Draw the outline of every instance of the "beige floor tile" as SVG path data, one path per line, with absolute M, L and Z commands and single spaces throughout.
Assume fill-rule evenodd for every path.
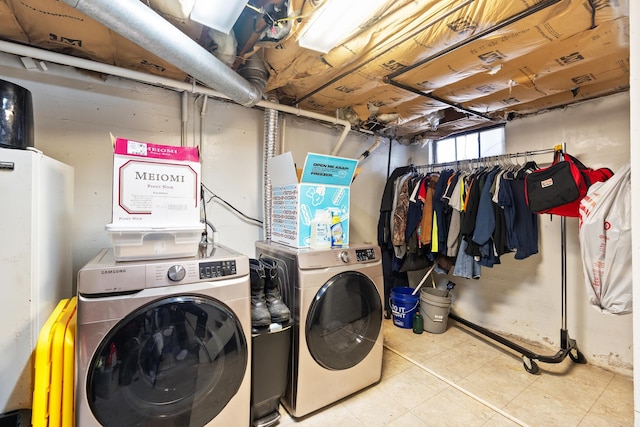
M 407 413 L 392 421 L 389 425 L 401 427 L 405 426 L 418 427 L 430 427 L 435 424 L 433 424 L 425 420 L 419 418 L 411 412 L 407 412 Z
M 408 336 L 407 331 L 393 326 L 393 324 L 386 322 L 384 328 L 384 345 L 393 348 L 397 348 L 402 345 L 406 342 Z
M 555 391 L 540 386 L 536 387 L 531 386 L 524 391 L 516 398 L 504 406 L 503 410 L 520 420 L 532 426 L 577 426 L 587 413 L 585 409 L 572 404 L 570 400 L 575 400 L 575 397 L 558 399 L 554 396 Z
M 421 404 L 439 393 L 439 392 L 448 387 L 446 383 L 416 366 L 414 366 L 393 377 L 383 381 L 378 387 L 391 397 L 402 397 L 398 400 L 400 405 L 406 410 L 411 409 Z
M 453 347 L 459 342 L 469 339 L 469 335 L 463 330 L 457 327 L 448 327 L 444 333 L 436 334 L 425 331 L 421 334 L 416 334 L 410 329 L 401 328 L 394 326 L 392 320 L 384 320 L 385 345 L 398 349 L 402 347 L 411 347 L 410 343 L 419 343 L 423 346 L 430 346 L 435 345 L 445 349 Z
M 312 427 L 343 426 L 364 427 L 365 425 L 355 416 L 350 412 L 342 402 L 340 402 L 322 409 L 308 416 L 297 420 L 293 419 L 291 426 Z
M 570 407 L 571 411 L 580 412 L 584 415 L 588 412 L 613 378 L 613 374 L 596 368 L 586 369 L 582 366 L 575 368 L 576 371 L 581 370 L 580 375 L 576 374 L 568 375 L 557 375 L 545 374 L 536 376 L 536 381 L 515 399 L 524 400 L 530 398 L 537 398 L 543 396 L 550 399 L 556 404 L 565 407 Z
M 526 424 L 519 422 L 513 420 L 500 414 L 496 414 L 482 426 L 484 427 L 514 427 L 526 425 Z
M 389 345 L 389 347 L 394 349 L 403 354 L 415 360 L 424 361 L 439 355 L 449 350 L 457 347 L 468 338 L 463 335 L 459 334 L 454 328 L 442 334 L 433 334 L 426 332 L 419 334 L 415 334 L 411 332 L 405 332 L 402 338 L 405 340 L 395 345 Z
M 488 422 L 495 414 L 495 412 L 456 389 L 449 387 L 437 395 L 426 401 L 412 410 L 413 414 L 431 426 L 481 426 Z
M 632 378 L 619 375 L 616 375 L 608 385 L 579 425 L 582 426 L 632 426 L 634 421 L 633 382 Z
M 390 423 L 404 414 L 407 411 L 399 401 L 403 396 L 393 397 L 384 392 L 383 388 L 379 385 L 363 391 L 347 399 L 343 403 L 345 408 L 363 424 L 369 427 L 382 426 Z
M 385 348 L 383 352 L 382 380 L 392 377 L 414 366 L 415 365 L 397 354 L 386 348 Z
M 364 425 L 352 414 L 347 410 L 344 404 L 345 399 L 320 409 L 303 417 L 296 418 L 291 416 L 284 407 L 280 407 L 281 418 L 277 427 L 295 426 L 316 427 L 331 425 L 335 422 L 340 422 L 335 425 L 361 426 Z
M 634 421 L 633 400 L 633 379 L 586 364 L 576 364 L 568 357 L 558 363 L 552 364 L 537 362 L 540 369 L 539 375 L 532 375 L 524 370 L 520 354 L 451 320 L 446 332 L 439 334 L 414 334 L 411 329 L 398 328 L 389 320 L 385 320 L 382 379 L 380 383 L 306 417 L 295 420 L 281 407 L 280 427 L 356 426 L 486 426 L 490 427 L 531 426 L 578 426 L 582 427 L 617 426 L 632 426 Z M 525 348 L 542 355 L 554 355 L 558 350 L 519 342 Z
M 482 368 L 475 371 L 460 380 L 457 384 L 480 398 L 485 400 L 500 408 L 504 407 L 507 403 L 514 399 L 536 380 L 537 377 L 526 372 L 521 365 L 510 356 L 501 354 L 489 363 L 485 364 Z
M 459 343 L 454 347 L 432 357 L 425 359 L 418 358 L 421 364 L 448 379 L 453 381 L 457 381 L 480 369 L 485 365 L 490 363 L 500 355 L 489 345 L 481 341 L 468 340 Z

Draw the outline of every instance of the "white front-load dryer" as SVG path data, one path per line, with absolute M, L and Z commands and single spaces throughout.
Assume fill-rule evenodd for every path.
M 256 242 L 256 257 L 270 257 L 276 262 L 283 281 L 283 293 L 285 302 L 291 308 L 293 321 L 291 364 L 287 389 L 280 401 L 293 417 L 301 417 L 326 406 L 378 382 L 381 377 L 383 349 L 382 310 L 383 281 L 380 251 L 376 245 L 353 245 L 349 247 L 323 250 L 296 249 L 274 243 Z
M 140 426 L 213 427 L 248 426 L 250 422 L 251 358 L 251 331 L 249 265 L 247 257 L 220 246 L 214 246 L 207 258 L 188 258 L 152 261 L 115 262 L 112 249 L 104 250 L 78 272 L 78 288 L 76 370 L 76 424 L 80 427 L 103 426 L 107 427 Z

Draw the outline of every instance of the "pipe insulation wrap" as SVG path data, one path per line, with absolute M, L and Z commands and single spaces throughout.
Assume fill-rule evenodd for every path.
M 262 98 L 264 87 L 258 87 L 246 80 L 150 8 L 139 1 L 133 0 L 62 0 L 66 3 L 171 64 L 212 88 L 222 92 L 235 102 L 248 107 L 256 105 Z
M 268 241 L 272 239 L 272 210 L 273 206 L 272 191 L 272 185 L 268 167 L 268 160 L 277 154 L 278 126 L 278 111 L 274 109 L 265 108 L 264 125 L 264 142 L 263 165 L 264 201 L 263 227 L 264 233 L 264 239 Z M 279 101 L 275 95 L 269 94 L 266 97 L 267 101 L 277 104 Z

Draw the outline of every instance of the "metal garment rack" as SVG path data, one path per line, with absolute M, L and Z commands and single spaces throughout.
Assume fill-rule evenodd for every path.
M 540 371 L 536 360 L 546 363 L 560 363 L 568 356 L 576 363 L 587 363 L 584 355 L 579 351 L 576 341 L 570 337 L 567 328 L 567 289 L 566 266 L 566 217 L 560 217 L 561 223 L 561 304 L 562 308 L 561 319 L 562 324 L 560 332 L 560 349 L 553 355 L 542 355 L 534 352 L 488 329 L 467 320 L 453 313 L 448 313 L 450 318 L 499 343 L 514 350 L 522 355 L 524 369 L 530 374 L 536 374 Z M 565 144 L 548 149 L 509 154 L 429 165 L 415 166 L 419 168 L 428 168 L 432 170 L 468 164 L 488 164 L 493 160 L 497 165 L 500 159 L 523 157 L 559 152 L 565 152 Z

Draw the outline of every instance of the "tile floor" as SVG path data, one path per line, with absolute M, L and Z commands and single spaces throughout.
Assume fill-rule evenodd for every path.
M 370 427 L 387 425 L 416 427 L 425 426 L 633 426 L 633 385 L 632 378 L 607 371 L 588 364 L 576 364 L 568 356 L 559 364 L 538 363 L 540 370 L 537 376 L 524 371 L 521 355 L 451 320 L 444 334 L 413 334 L 411 330 L 398 328 L 389 320 L 385 320 L 384 327 L 385 344 L 382 377 L 379 383 L 301 419 L 293 419 L 282 406 L 279 426 L 365 426 Z M 540 354 L 553 355 L 558 349 L 535 349 L 523 344 L 527 348 Z

